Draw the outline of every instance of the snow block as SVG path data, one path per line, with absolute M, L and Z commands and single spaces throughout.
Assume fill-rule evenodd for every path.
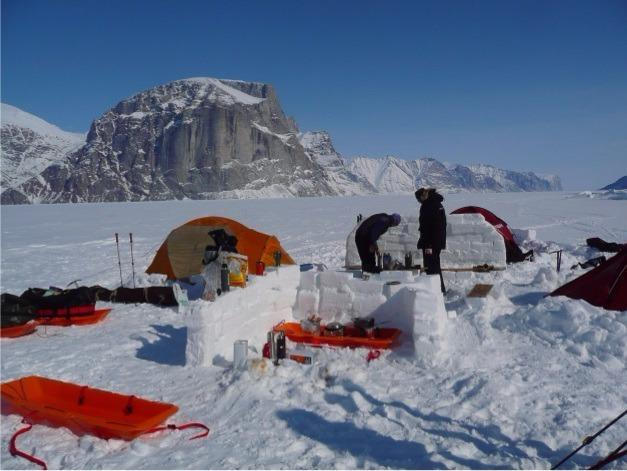
M 299 289 L 297 293 L 296 304 L 294 311 L 294 318 L 300 320 L 305 319 L 311 315 L 318 315 L 319 292 L 318 290 L 312 291 Z
M 323 320 L 328 321 L 350 318 L 352 302 L 352 295 L 348 292 L 341 292 L 335 289 L 326 287 L 322 287 L 320 291 L 319 315 Z
M 233 343 L 239 339 L 247 339 L 250 345 L 256 346 L 260 350 L 266 339 L 267 332 L 280 321 L 291 319 L 297 295 L 297 287 L 300 281 L 300 271 L 298 266 L 285 266 L 268 270 L 266 276 L 251 276 L 247 288 L 236 288 L 210 302 L 200 300 L 191 302 L 187 311 L 186 320 L 188 332 L 186 348 L 186 364 L 190 366 L 210 366 L 220 359 L 231 360 L 233 353 Z
M 299 289 L 301 289 L 309 291 L 313 291 L 318 289 L 318 278 L 319 272 L 315 271 L 308 271 L 306 272 L 301 272 L 300 278 Z
M 356 294 L 352 302 L 351 311 L 353 317 L 372 317 L 376 310 L 387 301 L 387 298 L 381 294 L 374 294 L 368 295 L 360 294 Z
M 345 292 L 348 290 L 347 285 L 349 281 L 353 278 L 353 273 L 330 271 L 326 271 L 318 273 L 318 277 L 319 283 L 321 288 L 332 288 L 341 291 Z
M 378 295 L 382 294 L 384 282 L 373 279 L 365 280 L 358 278 L 354 278 L 348 281 L 348 287 L 351 292 L 356 296 L 367 295 Z

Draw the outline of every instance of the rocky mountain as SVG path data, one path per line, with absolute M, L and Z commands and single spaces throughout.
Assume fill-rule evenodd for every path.
M 627 176 L 623 176 L 617 180 L 613 183 L 602 188 L 601 190 L 626 190 L 627 188 Z
M 92 123 L 84 146 L 68 156 L 65 164 L 51 165 L 39 174 L 39 182 L 29 181 L 20 188 L 27 198 L 35 189 L 44 202 L 61 202 L 130 201 L 180 199 L 207 199 L 225 197 L 309 196 L 335 194 L 327 183 L 324 170 L 311 160 L 299 143 L 295 124 L 284 115 L 273 88 L 265 84 L 207 78 L 193 78 L 173 82 L 140 93 L 121 102 Z
M 561 189 L 559 178 L 507 171 L 484 165 L 468 166 L 446 165 L 434 159 L 405 160 L 392 157 L 377 159 L 362 157 L 346 160 L 334 148 L 330 136 L 324 131 L 300 133 L 294 122 L 284 115 L 273 87 L 267 84 L 209 78 L 192 78 L 176 81 L 144 91 L 122 101 L 93 122 L 87 136 L 67 133 L 44 121 L 8 105 L 2 106 L 2 203 L 133 201 L 181 199 L 251 198 L 332 195 L 359 195 L 383 193 L 412 193 L 418 186 L 433 186 L 444 190 L 495 191 L 528 191 Z
M 54 166 L 65 167 L 67 163 L 66 158 L 67 154 L 80 148 L 85 142 L 85 135 L 66 132 L 51 124 L 35 116 L 10 105 L 2 103 L 0 111 L 0 119 L 1 123 L 0 136 L 2 145 L 1 178 L 0 185 L 2 189 L 1 200 L 3 204 L 17 204 L 42 201 L 42 196 L 37 189 L 42 189 L 46 184 L 39 181 L 39 176 L 47 167 Z M 34 191 L 27 196 L 20 189 L 33 179 L 30 186 Z
M 319 165 L 324 169 L 326 180 L 334 193 L 338 195 L 357 195 L 376 194 L 377 190 L 366 178 L 350 171 L 341 155 L 334 148 L 331 139 L 328 133 L 324 131 L 318 131 L 314 132 L 308 132 L 299 134 L 299 140 L 308 155 Z
M 460 165 L 445 165 L 437 160 L 430 158 L 426 158 L 415 160 L 406 160 L 388 156 L 380 159 L 363 157 L 357 157 L 351 160 L 347 167 L 351 173 L 364 178 L 380 193 L 410 193 L 421 187 L 433 187 L 444 190 L 453 191 L 461 190 L 474 191 L 548 191 L 561 190 L 561 183 L 559 177 L 551 176 L 542 177 L 530 172 L 523 173 L 503 170 L 487 165 L 464 166 Z

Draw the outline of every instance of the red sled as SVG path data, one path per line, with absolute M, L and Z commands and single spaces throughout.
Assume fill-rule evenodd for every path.
M 299 323 L 280 323 L 272 329 L 276 332 L 282 331 L 288 339 L 294 342 L 306 344 L 314 346 L 323 346 L 325 345 L 337 347 L 381 349 L 388 349 L 394 346 L 402 331 L 395 328 L 373 328 L 371 336 L 364 336 L 362 330 L 355 327 L 348 326 L 344 326 L 343 335 L 325 335 L 325 327 L 321 326 L 320 333 L 316 333 L 304 331 Z
M 66 315 L 60 316 L 46 316 L 38 317 L 37 320 L 41 325 L 66 326 L 73 325 L 86 325 L 98 323 L 106 317 L 111 310 L 109 307 L 104 309 L 92 310 L 92 312 L 87 314 Z
M 48 316 L 52 317 L 80 315 L 93 313 L 95 310 L 95 303 L 93 304 L 82 305 L 76 306 L 56 308 L 55 309 L 47 308 L 38 309 L 34 312 L 41 317 Z
M 121 394 L 37 376 L 29 376 L 0 384 L 0 389 L 2 414 L 17 414 L 27 418 L 28 422 L 58 427 L 66 427 L 79 436 L 87 434 L 106 439 L 114 438 L 125 440 L 132 440 L 159 425 L 178 410 L 177 405 L 151 401 L 134 396 Z
M 36 329 L 40 322 L 33 320 L 20 325 L 0 328 L 0 337 L 5 338 L 14 338 L 24 336 L 33 333 Z

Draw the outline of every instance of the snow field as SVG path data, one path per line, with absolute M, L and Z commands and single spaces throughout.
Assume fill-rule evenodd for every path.
M 228 359 L 203 368 L 187 365 L 188 317 L 174 309 L 143 305 L 117 305 L 102 324 L 80 327 L 47 327 L 30 336 L 0 341 L 2 382 L 33 373 L 175 404 L 181 409 L 169 422 L 202 421 L 212 429 L 209 439 L 188 441 L 191 431 L 166 432 L 128 442 L 76 436 L 66 430 L 38 426 L 18 439 L 18 447 L 47 461 L 50 468 L 78 469 L 389 468 L 548 468 L 578 446 L 584 436 L 594 433 L 624 410 L 627 399 L 626 313 L 602 310 L 581 301 L 543 295 L 585 271 L 569 267 L 600 253 L 584 246 L 585 238 L 595 236 L 617 241 L 627 241 L 627 208 L 624 201 L 578 198 L 562 193 L 444 195 L 447 212 L 465 205 L 485 206 L 514 227 L 537 232 L 522 248 L 536 250 L 536 262 L 510 265 L 506 270 L 492 273 L 444 272 L 448 293 L 443 299 L 446 316 L 437 354 L 427 366 L 414 357 L 390 351 L 368 364 L 365 350 L 317 349 L 313 366 L 287 362 L 275 368 L 270 362 L 241 373 L 232 370 Z M 114 234 L 133 232 L 137 285 L 145 286 L 163 281 L 141 273 L 169 231 L 192 218 L 211 214 L 229 216 L 256 229 L 275 234 L 298 263 L 317 262 L 339 270 L 344 264 L 346 238 L 358 213 L 395 212 L 406 214 L 418 210 L 413 197 L 372 197 L 229 201 L 202 201 L 2 207 L 2 292 L 20 293 L 30 286 L 62 286 L 80 277 L 82 283 L 116 287 L 120 281 Z M 623 442 L 627 429 L 624 418 L 576 455 L 564 468 L 586 468 Z M 0 456 L 3 468 L 28 469 L 33 465 L 8 453 L 8 438 L 18 429 L 21 417 L 4 415 L 0 429 Z M 120 237 L 124 286 L 132 283 L 128 239 Z M 465 296 L 476 282 L 495 285 L 486 298 L 471 299 Z M 355 281 L 349 287 L 364 303 L 368 289 Z M 243 325 L 235 339 L 266 333 Z M 547 252 L 564 248 L 561 272 L 555 271 L 555 256 Z M 250 343 L 249 361 L 258 356 L 259 344 Z M 373 294 L 373 306 L 384 301 Z

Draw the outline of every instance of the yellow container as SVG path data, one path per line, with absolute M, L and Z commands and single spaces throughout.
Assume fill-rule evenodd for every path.
M 247 256 L 234 253 L 228 253 L 226 256 L 226 262 L 229 269 L 229 286 L 236 286 L 245 287 L 248 273 L 248 261 Z

